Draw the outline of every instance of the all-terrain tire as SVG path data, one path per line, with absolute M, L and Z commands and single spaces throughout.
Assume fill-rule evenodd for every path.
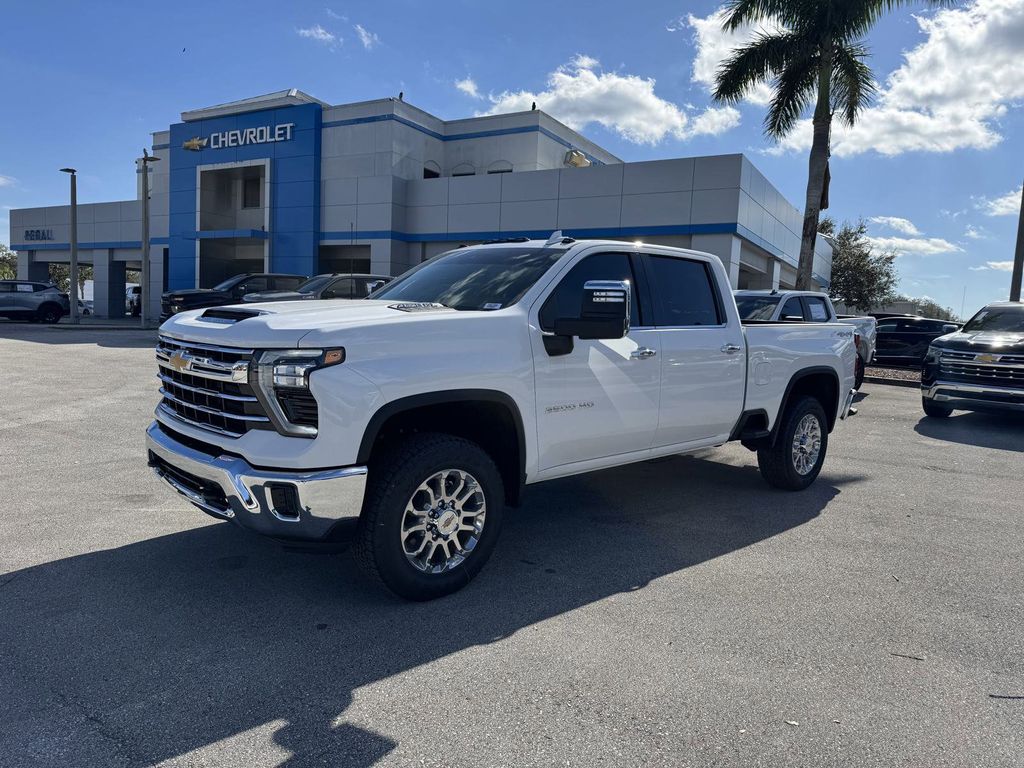
M 948 406 L 937 403 L 935 401 L 922 397 L 922 407 L 925 414 L 930 417 L 939 418 L 948 418 L 952 413 L 952 408 Z
M 480 446 L 463 438 L 437 433 L 420 433 L 409 436 L 371 463 L 365 501 L 355 544 L 355 555 L 363 571 L 399 596 L 410 600 L 425 601 L 451 594 L 468 584 L 484 566 L 492 553 L 500 533 L 504 503 L 504 489 L 500 473 L 493 460 Z M 483 496 L 484 518 L 478 537 L 462 561 L 439 572 L 426 572 L 412 562 L 407 554 L 402 533 L 407 507 L 427 480 L 447 470 L 461 472 L 475 479 Z
M 759 449 L 757 453 L 758 465 L 764 479 L 772 486 L 786 490 L 803 490 L 814 482 L 823 465 L 827 451 L 828 437 L 828 426 L 827 417 L 821 404 L 815 397 L 803 396 L 790 403 L 781 417 L 773 442 L 770 446 Z M 813 436 L 802 459 L 805 463 L 799 466 L 797 455 L 802 452 L 797 444 L 800 438 L 806 439 L 808 430 Z M 805 457 L 810 456 L 815 440 L 818 446 L 812 462 Z M 798 438 L 798 429 L 802 433 Z

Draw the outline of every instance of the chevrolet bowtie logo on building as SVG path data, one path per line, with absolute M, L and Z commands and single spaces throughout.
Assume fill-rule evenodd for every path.
M 206 147 L 208 143 L 208 139 L 206 138 L 195 137 L 183 142 L 182 148 L 193 151 L 199 151 Z
M 168 358 L 168 364 L 175 370 L 179 372 L 186 372 L 191 370 L 192 358 L 188 353 L 180 352 L 176 352 Z

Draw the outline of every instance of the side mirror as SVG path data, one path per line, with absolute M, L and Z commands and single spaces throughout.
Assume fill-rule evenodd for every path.
M 558 336 L 577 337 L 583 340 L 620 339 L 627 335 L 630 327 L 630 285 L 628 281 L 616 281 L 594 280 L 585 282 L 579 317 L 555 319 L 553 332 Z

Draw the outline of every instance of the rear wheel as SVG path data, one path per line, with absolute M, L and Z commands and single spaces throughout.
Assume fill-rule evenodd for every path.
M 38 311 L 37 317 L 42 323 L 53 324 L 58 323 L 63 315 L 63 311 L 61 307 L 55 304 L 45 304 Z
M 501 528 L 504 494 L 500 473 L 489 455 L 473 442 L 444 434 L 416 434 L 371 464 L 371 476 L 356 546 L 356 556 L 365 571 L 401 597 L 420 601 L 433 599 L 460 590 L 482 569 L 494 549 Z
M 856 360 L 855 369 L 855 388 L 859 390 L 863 383 L 865 375 L 865 364 L 862 358 L 858 355 Z
M 765 480 L 774 487 L 789 490 L 801 490 L 809 486 L 817 477 L 823 464 L 827 450 L 828 436 L 827 419 L 824 409 L 816 398 L 804 395 L 788 406 L 782 417 L 772 445 L 758 450 L 757 455 L 759 468 Z
M 942 405 L 930 399 L 922 397 L 922 406 L 925 414 L 930 417 L 941 418 L 948 418 L 951 414 L 953 409 L 948 406 Z

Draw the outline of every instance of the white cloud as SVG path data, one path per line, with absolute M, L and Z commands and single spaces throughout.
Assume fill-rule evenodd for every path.
M 574 129 L 580 130 L 595 122 L 615 132 L 627 140 L 639 144 L 657 144 L 669 136 L 682 140 L 700 134 L 717 135 L 739 124 L 739 112 L 731 107 L 709 108 L 693 117 L 677 105 L 655 94 L 655 79 L 601 70 L 598 60 L 585 55 L 577 55 L 567 64 L 560 67 L 549 75 L 546 90 L 539 92 L 523 91 L 506 91 L 491 98 L 492 106 L 483 115 L 529 110 L 534 102 L 541 108 Z
M 962 148 L 987 149 L 1002 141 L 999 120 L 1024 98 L 1024 62 L 1019 41 L 1024 40 L 1024 3 L 1020 0 L 977 0 L 960 8 L 940 10 L 932 16 L 915 18 L 925 40 L 903 55 L 903 64 L 888 76 L 875 105 L 863 111 L 853 129 L 834 124 L 831 152 L 839 156 L 851 156 L 873 150 L 887 156 L 912 151 L 949 152 Z M 690 19 L 699 41 L 706 38 L 707 60 L 694 62 L 694 79 L 710 87 L 718 60 L 729 51 L 729 43 L 720 41 L 713 16 Z M 811 143 L 810 120 L 804 120 L 772 151 L 807 150 Z M 755 94 L 751 101 L 761 103 L 761 95 Z
M 973 266 L 969 267 L 970 272 L 971 271 L 985 271 L 989 268 L 985 265 L 980 265 L 978 266 Z
M 877 216 L 869 218 L 870 222 L 879 224 L 897 232 L 913 236 L 922 234 L 913 223 L 905 218 L 886 216 Z
M 380 40 L 377 34 L 369 31 L 359 24 L 355 24 L 354 28 L 363 46 L 367 50 L 369 50 L 380 44 Z
M 741 47 L 753 39 L 755 35 L 765 32 L 772 33 L 779 31 L 780 27 L 774 24 L 744 25 L 733 32 L 726 31 L 722 26 L 727 14 L 723 8 L 702 19 L 691 14 L 685 18 L 686 25 L 693 29 L 693 36 L 697 54 L 694 60 L 691 78 L 693 82 L 701 84 L 710 92 L 714 90 L 717 70 L 723 61 L 729 57 L 736 48 Z M 747 95 L 746 100 L 757 105 L 766 105 L 771 101 L 772 89 L 766 82 L 754 87 Z M 683 17 L 666 27 L 671 31 L 683 30 Z
M 960 247 L 942 238 L 924 237 L 913 238 L 895 237 L 871 237 L 867 238 L 875 248 L 885 251 L 894 251 L 899 255 L 915 255 L 928 256 L 963 251 Z
M 964 237 L 974 240 L 986 239 L 988 236 L 987 232 L 982 228 L 969 224 L 967 224 L 964 233 Z
M 989 216 L 1018 215 L 1021 209 L 1022 199 L 1022 194 L 1024 194 L 1024 184 L 1017 189 L 995 198 L 987 199 L 983 198 L 976 206 Z
M 1010 261 L 987 261 L 986 266 L 990 269 L 998 271 L 1012 272 L 1014 263 L 1011 259 Z
M 338 13 L 329 7 L 325 9 L 327 16 L 333 19 L 348 22 L 348 17 L 344 15 Z
M 455 86 L 458 90 L 475 99 L 479 99 L 483 97 L 478 88 L 477 84 L 472 77 L 468 76 L 455 82 Z
M 329 45 L 333 45 L 341 41 L 335 35 L 318 24 L 312 26 L 307 28 L 300 28 L 296 30 L 299 36 L 321 43 Z
M 12 177 L 0 174 L 0 187 L 13 186 L 16 184 L 16 179 Z

